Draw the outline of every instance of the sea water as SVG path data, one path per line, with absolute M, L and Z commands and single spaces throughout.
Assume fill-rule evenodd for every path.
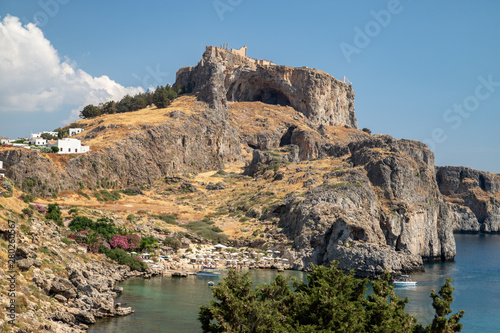
M 464 324 L 463 332 L 500 332 L 500 235 L 466 235 L 456 234 L 457 254 L 455 262 L 431 264 L 425 265 L 425 273 L 412 274 L 412 278 L 418 282 L 417 286 L 411 287 L 396 288 L 396 294 L 401 297 L 409 296 L 410 300 L 406 307 L 407 312 L 415 315 L 420 323 L 425 324 L 430 323 L 434 315 L 430 293 L 432 289 L 438 291 L 447 278 L 453 278 L 452 286 L 456 288 L 453 295 L 452 311 L 465 310 L 465 315 L 461 322 Z M 191 276 L 187 278 L 155 278 L 148 280 L 136 278 L 128 280 L 120 284 L 124 289 L 123 295 L 116 300 L 124 306 L 131 306 L 136 312 L 130 316 L 98 320 L 97 324 L 91 326 L 89 332 L 201 332 L 198 314 L 200 305 L 208 305 L 211 298 L 211 290 L 207 282 L 214 279 Z M 256 284 L 271 281 L 277 273 L 271 270 L 250 270 L 250 276 Z M 303 272 L 285 271 L 285 275 L 292 275 L 299 279 L 304 277 Z

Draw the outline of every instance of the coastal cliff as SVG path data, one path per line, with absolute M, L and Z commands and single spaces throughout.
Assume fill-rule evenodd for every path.
M 459 232 L 473 232 L 496 233 L 500 232 L 500 175 L 464 167 L 447 167 L 436 167 L 436 178 L 441 192 L 450 206 L 452 223 L 454 231 Z
M 306 269 L 311 263 L 327 265 L 333 260 L 339 260 L 339 267 L 348 270 L 354 269 L 359 276 L 377 276 L 387 269 L 395 273 L 402 273 L 421 270 L 423 262 L 448 261 L 453 260 L 455 255 L 455 244 L 448 205 L 440 194 L 434 175 L 434 157 L 428 148 L 420 142 L 394 139 L 388 136 L 376 135 L 357 138 L 342 149 L 330 149 L 329 163 L 319 168 L 309 167 L 307 173 L 315 176 L 304 180 L 305 193 L 291 193 L 286 197 L 282 206 L 274 208 L 279 212 L 279 228 L 293 244 L 290 252 L 294 259 L 293 264 L 296 269 Z M 255 177 L 265 177 L 265 166 L 273 163 L 273 157 L 255 154 L 247 172 Z M 284 181 L 292 182 L 292 174 L 289 179 L 285 171 Z M 331 147 L 336 144 L 323 143 Z M 285 161 L 294 160 L 288 156 Z M 297 167 L 296 172 L 303 171 Z

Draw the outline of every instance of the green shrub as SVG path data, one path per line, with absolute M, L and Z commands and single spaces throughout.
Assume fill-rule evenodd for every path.
M 228 238 L 227 235 L 220 233 L 223 231 L 219 227 L 211 225 L 214 223 L 212 221 L 208 221 L 202 220 L 204 221 L 193 221 L 185 225 L 186 228 L 193 231 L 198 235 L 213 242 L 218 243 L 227 242 Z
M 86 198 L 86 199 L 90 199 L 90 196 L 82 191 L 80 188 L 77 192 L 78 194 Z
M 99 199 L 98 197 L 98 200 L 103 201 L 116 201 L 122 198 L 119 191 L 113 191 L 109 192 L 106 190 L 101 190 L 100 189 L 99 194 L 102 199 Z M 97 198 L 97 196 L 95 197 Z
M 135 187 L 133 188 L 128 188 L 124 190 L 123 189 L 123 194 L 130 196 L 142 195 L 143 193 L 139 187 Z
M 83 216 L 78 216 L 74 218 L 73 218 L 68 227 L 73 231 L 77 232 L 89 229 L 93 229 L 92 228 L 94 224 L 94 221 L 87 217 Z
M 29 208 L 24 208 L 23 210 L 22 208 L 22 213 L 28 217 L 28 218 L 32 217 L 34 212 L 33 209 Z
M 170 215 L 155 215 L 153 216 L 163 221 L 168 224 L 177 225 L 178 225 L 177 221 L 176 220 L 176 215 L 168 214 Z
M 116 261 L 121 265 L 125 265 L 129 266 L 133 270 L 144 271 L 148 268 L 147 264 L 123 250 L 119 249 L 108 250 L 103 246 L 101 246 L 109 258 Z
M 146 236 L 141 239 L 141 242 L 139 246 L 139 249 L 143 249 L 147 251 L 149 251 L 153 248 L 157 246 L 155 245 L 159 242 L 158 241 L 155 237 L 151 236 Z
M 20 196 L 22 200 L 26 203 L 27 203 L 31 202 L 35 200 L 35 196 L 32 194 L 23 194 L 25 193 L 21 194 L 21 196 Z
M 58 226 L 63 226 L 63 224 L 61 212 L 59 205 L 56 203 L 54 204 L 49 204 L 48 206 L 47 213 L 45 217 L 45 218 L 49 220 L 53 220 Z
M 62 242 L 69 245 L 70 244 L 71 244 L 75 243 L 71 240 L 65 237 L 61 239 Z
M 176 253 L 181 246 L 181 242 L 177 239 L 170 237 L 166 237 L 164 241 L 163 242 L 164 245 L 170 247 L 175 251 Z

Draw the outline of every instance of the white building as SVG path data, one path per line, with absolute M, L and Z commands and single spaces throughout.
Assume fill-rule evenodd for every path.
M 29 140 L 29 144 L 33 145 L 42 146 L 40 145 L 45 145 L 47 144 L 47 140 L 40 137 L 31 137 Z
M 47 144 L 49 148 L 54 146 L 59 148 L 59 154 L 85 153 L 89 151 L 90 150 L 89 146 L 86 146 L 81 143 L 81 140 L 77 139 L 67 138 L 63 138 L 65 139 L 57 140 L 49 140 Z
M 44 131 L 36 133 L 31 133 L 30 138 L 42 137 L 40 136 L 45 133 L 49 134 L 54 137 L 58 137 L 58 133 L 57 132 L 47 131 Z
M 11 140 L 9 138 L 5 137 L 0 137 L 0 144 L 10 144 L 11 142 Z
M 84 131 L 84 129 L 82 128 L 70 128 L 69 131 L 69 136 L 72 136 L 80 133 Z
M 4 178 L 5 176 L 5 169 L 3 167 L 3 161 L 0 161 L 0 179 Z

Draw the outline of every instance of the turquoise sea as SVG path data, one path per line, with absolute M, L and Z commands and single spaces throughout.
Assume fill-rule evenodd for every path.
M 412 275 L 418 282 L 417 287 L 397 288 L 396 293 L 401 297 L 409 296 L 410 302 L 406 307 L 408 312 L 416 316 L 420 322 L 426 324 L 430 322 L 434 314 L 429 294 L 432 289 L 440 289 L 448 276 L 454 279 L 452 285 L 456 288 L 452 307 L 454 311 L 461 309 L 467 311 L 462 321 L 464 325 L 463 332 L 500 332 L 500 235 L 466 235 L 456 234 L 457 252 L 456 261 L 452 263 L 429 264 L 425 266 L 426 272 Z M 97 324 L 91 326 L 89 332 L 95 333 L 100 332 L 202 332 L 197 319 L 199 306 L 208 303 L 211 297 L 211 291 L 207 284 L 210 279 L 191 276 L 187 278 L 178 279 L 169 277 L 149 279 L 130 279 L 120 284 L 124 289 L 124 294 L 116 301 L 125 306 L 132 306 L 136 313 L 126 317 L 99 320 Z M 253 281 L 257 283 L 268 282 L 274 278 L 276 271 L 266 270 L 254 270 L 250 272 Z M 285 274 L 303 278 L 303 273 L 286 270 Z

